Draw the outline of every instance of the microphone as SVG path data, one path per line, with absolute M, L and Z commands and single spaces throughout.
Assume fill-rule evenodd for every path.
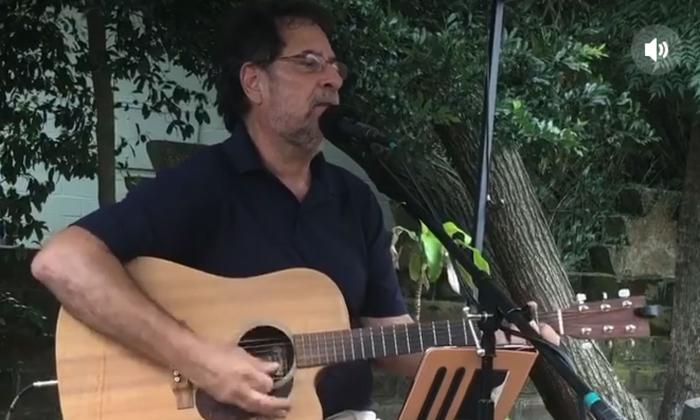
M 331 106 L 322 115 L 319 120 L 319 125 L 324 137 L 331 139 L 340 137 L 348 139 L 356 143 L 365 145 L 372 144 L 377 144 L 393 150 L 397 145 L 396 142 L 390 138 L 380 130 L 372 126 L 359 121 L 355 117 L 352 112 L 345 108 L 337 106 Z

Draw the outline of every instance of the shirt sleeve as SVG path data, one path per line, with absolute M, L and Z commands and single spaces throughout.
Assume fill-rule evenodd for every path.
M 368 193 L 365 220 L 367 220 L 366 231 L 368 258 L 368 278 L 365 301 L 360 315 L 370 317 L 387 317 L 407 314 L 406 304 L 399 285 L 396 271 L 393 264 L 390 251 L 391 241 L 391 235 L 385 227 L 381 209 L 374 194 L 367 188 Z
M 200 238 L 205 237 L 208 228 L 206 220 L 211 219 L 207 215 L 212 203 L 211 186 L 207 187 L 207 174 L 193 165 L 183 166 L 159 172 L 155 178 L 142 180 L 123 200 L 113 205 L 96 210 L 77 221 L 74 225 L 84 228 L 102 240 L 120 261 L 125 262 L 139 256 L 153 256 L 185 264 L 196 249 Z

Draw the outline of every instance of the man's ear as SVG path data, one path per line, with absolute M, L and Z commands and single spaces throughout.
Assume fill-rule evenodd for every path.
M 246 63 L 241 67 L 239 76 L 241 85 L 244 93 L 252 104 L 260 104 L 262 101 L 261 69 L 253 64 L 251 63 Z

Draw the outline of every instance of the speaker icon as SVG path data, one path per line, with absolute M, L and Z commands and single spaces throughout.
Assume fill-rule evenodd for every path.
M 657 38 L 655 38 L 649 42 L 644 44 L 644 56 L 651 58 L 655 62 L 659 59 L 664 59 L 668 56 L 669 52 L 669 47 L 667 42 L 665 41 L 658 43 Z
M 631 58 L 639 71 L 656 76 L 667 74 L 680 65 L 683 46 L 681 39 L 673 29 L 663 25 L 650 25 L 642 28 L 635 33 L 630 50 Z

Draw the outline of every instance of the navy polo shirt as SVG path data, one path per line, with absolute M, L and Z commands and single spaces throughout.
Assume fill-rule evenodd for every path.
M 227 277 L 248 277 L 294 267 L 307 267 L 323 272 L 336 282 L 344 298 L 352 322 L 356 325 L 360 316 L 377 317 L 397 316 L 407 313 L 390 256 L 390 236 L 383 224 L 382 214 L 375 197 L 366 183 L 340 167 L 327 163 L 320 152 L 311 162 L 312 182 L 306 197 L 300 202 L 284 184 L 263 166 L 260 156 L 244 125 L 240 123 L 229 139 L 195 153 L 177 167 L 158 172 L 155 178 L 143 181 L 120 202 L 89 214 L 75 223 L 99 237 L 123 263 L 137 256 L 154 256 L 183 264 L 199 270 Z M 370 403 L 372 379 L 369 361 L 361 361 L 329 366 L 317 389 L 326 416 L 345 409 L 366 409 Z

